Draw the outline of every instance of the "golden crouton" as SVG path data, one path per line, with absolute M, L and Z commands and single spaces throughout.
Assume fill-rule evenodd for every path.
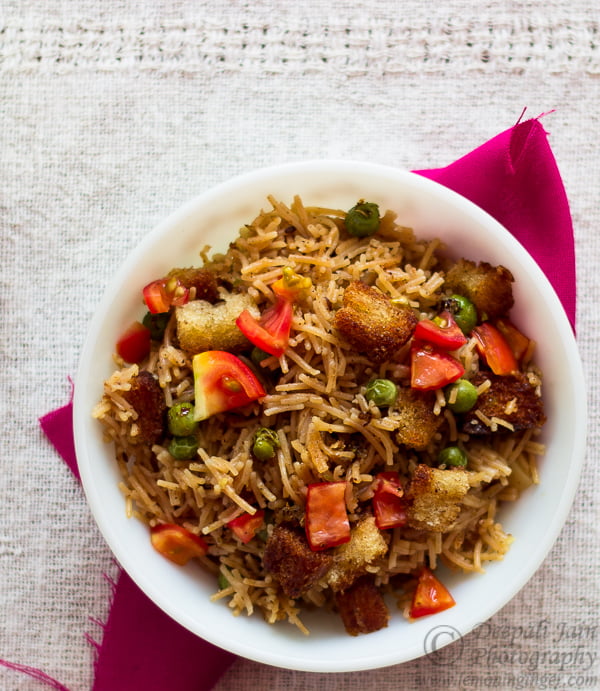
M 394 419 L 398 421 L 400 425 L 396 433 L 397 442 L 415 450 L 421 450 L 427 447 L 443 420 L 442 416 L 434 414 L 435 393 L 431 392 L 421 392 L 405 387 L 398 387 L 398 397 L 395 406 L 399 412 L 394 411 Z
M 203 300 L 194 300 L 181 307 L 177 307 L 175 312 L 178 338 L 180 347 L 189 353 L 194 354 L 209 350 L 224 350 L 236 352 L 249 348 L 250 343 L 236 325 L 235 320 L 246 308 L 254 317 L 259 318 L 260 314 L 258 309 L 253 300 L 246 294 L 225 294 L 222 301 L 212 304 Z
M 481 262 L 477 265 L 472 261 L 465 259 L 461 259 L 447 272 L 444 285 L 454 293 L 459 294 L 469 299 L 475 306 L 481 318 L 489 319 L 508 314 L 514 303 L 512 291 L 513 275 L 508 269 L 502 266 L 493 266 L 486 262 Z
M 352 530 L 350 541 L 336 548 L 334 558 L 334 562 L 327 575 L 327 581 L 332 590 L 337 591 L 345 590 L 360 576 L 366 573 L 367 566 L 387 552 L 387 544 L 382 534 L 376 525 L 375 520 L 371 515 L 360 521 Z
M 347 632 L 353 636 L 377 631 L 387 626 L 389 621 L 389 612 L 382 595 L 375 585 L 371 576 L 363 576 L 353 585 L 347 591 L 336 594 L 335 602 Z
M 140 441 L 146 444 L 151 445 L 158 442 L 165 433 L 164 427 L 165 415 L 167 408 L 163 391 L 154 375 L 146 370 L 141 370 L 138 375 L 131 378 L 131 389 L 122 392 L 123 397 L 133 408 L 137 414 L 136 423 L 139 431 L 137 437 L 133 441 Z
M 195 267 L 190 267 L 186 268 L 175 268 L 170 271 L 166 278 L 176 277 L 187 289 L 194 288 L 195 292 L 194 300 L 205 300 L 211 303 L 215 303 L 219 299 L 218 286 L 216 276 L 212 271 L 206 269 Z
M 263 558 L 263 563 L 265 570 L 273 575 L 286 595 L 291 598 L 296 598 L 300 596 L 318 582 L 324 575 L 332 564 L 332 556 L 326 552 L 313 552 L 310 548 L 304 533 L 300 529 L 283 524 L 276 527 L 266 543 Z
M 380 363 L 387 360 L 409 340 L 418 321 L 417 316 L 411 308 L 403 306 L 396 307 L 389 297 L 377 289 L 356 280 L 346 288 L 343 298 L 343 306 L 335 315 L 333 324 L 353 348 L 368 355 L 373 362 Z
M 475 405 L 465 416 L 462 430 L 473 435 L 489 434 L 493 431 L 506 432 L 507 428 L 502 425 L 497 425 L 497 430 L 493 430 L 477 415 L 477 411 L 488 419 L 498 418 L 509 423 L 514 431 L 529 429 L 543 426 L 546 420 L 543 403 L 535 388 L 529 381 L 525 374 L 518 372 L 508 375 L 496 375 L 489 372 L 479 372 L 471 380 L 476 387 L 489 378 L 491 386 L 479 396 Z
M 405 490 L 405 497 L 409 504 L 407 511 L 407 522 L 410 527 L 435 532 L 445 532 L 451 529 L 460 512 L 462 499 L 469 489 L 468 473 L 463 469 L 458 468 L 448 469 L 439 469 L 420 464 L 416 468 Z

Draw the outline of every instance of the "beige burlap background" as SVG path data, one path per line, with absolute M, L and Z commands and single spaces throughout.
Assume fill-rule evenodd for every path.
M 150 228 L 189 197 L 235 174 L 282 161 L 327 157 L 359 158 L 406 168 L 442 166 L 515 123 L 525 106 L 531 116 L 556 108 L 544 121 L 572 206 L 579 274 L 578 335 L 588 383 L 591 422 L 586 465 L 576 501 L 559 540 L 535 578 L 487 626 L 465 637 L 462 655 L 449 666 L 436 666 L 427 658 L 384 670 L 329 676 L 279 670 L 240 659 L 222 679 L 217 691 L 257 691 L 265 689 L 378 690 L 464 688 L 600 688 L 598 610 L 600 569 L 598 419 L 600 402 L 598 341 L 600 293 L 599 264 L 600 13 L 593 0 L 398 2 L 394 0 L 285 3 L 263 0 L 143 2 L 0 1 L 0 202 L 1 314 L 0 658 L 44 669 L 74 691 L 91 688 L 93 652 L 83 634 L 101 635 L 91 618 L 106 618 L 110 589 L 103 576 L 117 571 L 87 508 L 82 491 L 41 434 L 36 418 L 67 400 L 87 324 L 115 268 Z M 0 690 L 40 690 L 40 683 L 0 668 Z

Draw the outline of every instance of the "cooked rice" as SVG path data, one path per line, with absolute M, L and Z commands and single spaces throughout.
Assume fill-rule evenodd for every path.
M 225 525 L 235 516 L 264 507 L 276 512 L 291 504 L 303 508 L 309 482 L 342 479 L 350 481 L 347 499 L 350 522 L 356 521 L 372 497 L 372 480 L 381 470 L 397 470 L 406 481 L 417 463 L 435 464 L 438 451 L 450 442 L 459 445 L 468 456 L 469 489 L 454 527 L 442 535 L 398 528 L 383 532 L 390 549 L 370 567 L 380 585 L 389 585 L 396 574 L 410 574 L 426 562 L 433 568 L 440 562 L 467 572 L 482 572 L 486 562 L 502 559 L 513 538 L 505 533 L 496 515 L 501 502 L 516 500 L 524 489 L 539 481 L 536 460 L 545 451 L 529 431 L 471 440 L 459 430 L 441 392 L 434 410 L 446 420 L 427 449 L 417 454 L 398 445 L 394 436 L 401 412 L 393 407 L 380 411 L 364 398 L 364 384 L 374 377 L 387 376 L 407 384 L 409 372 L 403 360 L 406 349 L 391 362 L 375 367 L 368 358 L 352 351 L 330 327 L 348 282 L 361 279 L 376 286 L 398 302 L 414 307 L 424 316 L 430 316 L 443 291 L 444 277 L 438 254 L 442 244 L 416 240 L 412 230 L 397 224 L 393 213 L 386 212 L 376 238 L 349 238 L 339 231 L 344 211 L 305 207 L 297 197 L 289 207 L 270 197 L 272 209 L 262 213 L 244 229 L 225 255 L 216 255 L 208 263 L 228 285 L 250 292 L 263 309 L 274 300 L 270 284 L 280 276 L 284 265 L 312 279 L 314 289 L 302 305 L 296 307 L 290 344 L 282 358 L 268 358 L 263 364 L 265 371 L 282 370 L 278 383 L 266 397 L 242 410 L 216 415 L 201 424 L 198 457 L 192 461 L 176 461 L 163 446 L 147 447 L 140 443 L 135 411 L 122 395 L 141 368 L 121 365 L 105 384 L 103 397 L 93 413 L 104 425 L 106 440 L 114 442 L 127 514 L 151 525 L 176 522 L 194 533 L 206 536 L 212 548 L 202 563 L 225 577 L 229 585 L 215 593 L 213 600 L 225 599 L 235 615 L 260 611 L 268 622 L 287 620 L 307 632 L 299 617 L 302 604 L 331 607 L 331 596 L 324 582 L 294 602 L 285 596 L 262 566 L 263 541 L 256 539 L 244 546 Z M 194 399 L 191 357 L 176 347 L 175 319 L 171 319 L 162 344 L 155 345 L 144 367 L 156 375 L 169 405 Z M 252 434 L 262 425 L 276 430 L 280 445 L 273 463 L 256 462 L 251 453 Z M 478 359 L 473 338 L 459 352 L 468 375 L 477 369 Z M 511 426 L 502 419 L 478 416 L 492 430 Z M 399 608 L 407 610 L 407 597 L 399 595 Z M 532 370 L 530 377 L 539 386 L 539 374 Z M 490 385 L 488 380 L 479 387 L 480 394 Z M 336 439 L 353 440 L 349 444 L 336 443 Z

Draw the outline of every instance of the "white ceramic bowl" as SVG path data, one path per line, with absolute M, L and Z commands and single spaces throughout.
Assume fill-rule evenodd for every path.
M 148 234 L 124 262 L 97 308 L 83 349 L 75 387 L 74 422 L 77 456 L 82 479 L 92 513 L 116 558 L 142 590 L 170 616 L 202 638 L 252 660 L 283 667 L 316 672 L 356 671 L 399 663 L 422 655 L 432 629 L 447 634 L 436 639 L 437 647 L 471 630 L 507 603 L 534 574 L 552 546 L 568 514 L 574 495 L 585 449 L 586 399 L 581 363 L 569 323 L 553 290 L 538 266 L 511 235 L 487 214 L 455 193 L 420 176 L 392 168 L 356 162 L 315 161 L 268 168 L 237 177 L 197 197 Z M 90 414 L 102 393 L 102 383 L 114 370 L 111 357 L 118 334 L 135 318 L 141 318 L 140 287 L 175 266 L 195 263 L 200 248 L 207 243 L 220 252 L 261 208 L 268 208 L 267 193 L 289 203 L 299 193 L 307 204 L 349 208 L 361 197 L 398 212 L 400 223 L 413 226 L 418 237 L 439 237 L 460 256 L 507 266 L 516 277 L 514 319 L 538 345 L 536 358 L 545 375 L 544 397 L 548 421 L 542 434 L 548 451 L 541 463 L 541 485 L 528 490 L 516 503 L 502 507 L 501 521 L 516 538 L 504 561 L 488 565 L 485 575 L 444 574 L 444 580 L 458 602 L 454 608 L 409 624 L 396 612 L 387 628 L 367 636 L 348 637 L 338 617 L 316 612 L 302 616 L 312 633 L 306 637 L 289 624 L 267 625 L 260 615 L 233 617 L 225 602 L 211 603 L 208 598 L 215 589 L 214 578 L 192 564 L 180 569 L 152 550 L 146 525 L 125 517 L 124 500 L 117 487 L 119 479 L 112 447 L 103 443 L 100 426 Z

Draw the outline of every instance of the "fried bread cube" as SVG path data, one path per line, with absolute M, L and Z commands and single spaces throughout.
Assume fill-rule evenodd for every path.
M 409 340 L 419 319 L 411 308 L 404 306 L 395 306 L 389 297 L 379 290 L 359 281 L 354 281 L 344 290 L 343 305 L 335 314 L 333 324 L 351 346 L 359 352 L 364 353 L 376 364 L 388 360 Z
M 462 427 L 463 431 L 473 435 L 489 434 L 495 431 L 500 432 L 506 432 L 507 428 L 502 425 L 492 428 L 485 423 L 483 419 L 476 414 L 478 410 L 487 419 L 497 418 L 505 421 L 512 426 L 512 430 L 517 431 L 541 427 L 545 422 L 546 418 L 542 399 L 538 394 L 535 386 L 531 384 L 524 373 L 518 372 L 508 375 L 496 375 L 490 372 L 479 372 L 471 380 L 474 386 L 480 386 L 487 378 L 491 381 L 490 387 L 478 396 L 475 406 L 465 415 Z
M 400 425 L 396 433 L 397 442 L 415 450 L 422 450 L 428 446 L 443 420 L 442 416 L 434 414 L 435 393 L 431 392 L 421 392 L 405 387 L 398 387 L 398 395 L 395 407 L 399 412 L 394 411 L 394 419 L 398 421 Z
M 177 333 L 177 337 L 181 348 L 190 354 L 194 354 L 209 350 L 224 350 L 232 352 L 239 352 L 250 347 L 250 343 L 234 322 L 245 308 L 257 319 L 261 316 L 258 308 L 251 297 L 247 294 L 225 293 L 222 300 L 214 304 L 204 300 L 193 300 L 181 307 L 177 307 L 175 312 Z
M 514 303 L 512 288 L 514 277 L 508 269 L 502 266 L 493 266 L 486 262 L 480 262 L 476 264 L 472 261 L 462 258 L 450 268 L 445 277 L 445 287 L 456 293 L 469 299 L 475 306 L 481 319 L 491 319 L 508 314 Z
M 122 392 L 122 396 L 134 409 L 137 415 L 136 424 L 140 434 L 135 438 L 146 444 L 151 445 L 158 442 L 164 434 L 165 428 L 165 415 L 167 408 L 163 391 L 154 375 L 146 370 L 141 370 L 137 375 L 131 378 L 131 389 Z
M 372 562 L 386 554 L 388 547 L 383 535 L 376 525 L 374 517 L 368 515 L 352 528 L 350 541 L 336 548 L 334 556 L 334 561 L 327 575 L 327 581 L 330 587 L 335 591 L 345 590 L 360 576 L 366 573 L 366 569 Z
M 195 300 L 205 300 L 211 303 L 216 302 L 219 298 L 217 278 L 214 273 L 206 269 L 195 267 L 190 267 L 186 268 L 177 268 L 173 269 L 168 273 L 167 278 L 177 278 L 183 286 L 189 289 L 195 288 Z
M 410 527 L 435 532 L 446 532 L 452 528 L 460 512 L 462 499 L 470 488 L 467 471 L 461 468 L 443 469 L 433 468 L 424 464 L 418 464 L 405 490 L 405 497 L 409 505 L 407 511 L 407 523 Z
M 312 551 L 304 534 L 301 530 L 285 524 L 281 524 L 274 529 L 265 546 L 263 557 L 263 563 L 265 568 L 279 583 L 284 593 L 291 598 L 297 598 L 307 591 L 324 576 L 333 563 L 333 558 L 329 552 L 316 552 Z
M 382 595 L 375 585 L 372 576 L 363 576 L 347 590 L 336 594 L 335 602 L 347 632 L 353 636 L 377 631 L 387 626 L 389 619 L 389 612 Z

